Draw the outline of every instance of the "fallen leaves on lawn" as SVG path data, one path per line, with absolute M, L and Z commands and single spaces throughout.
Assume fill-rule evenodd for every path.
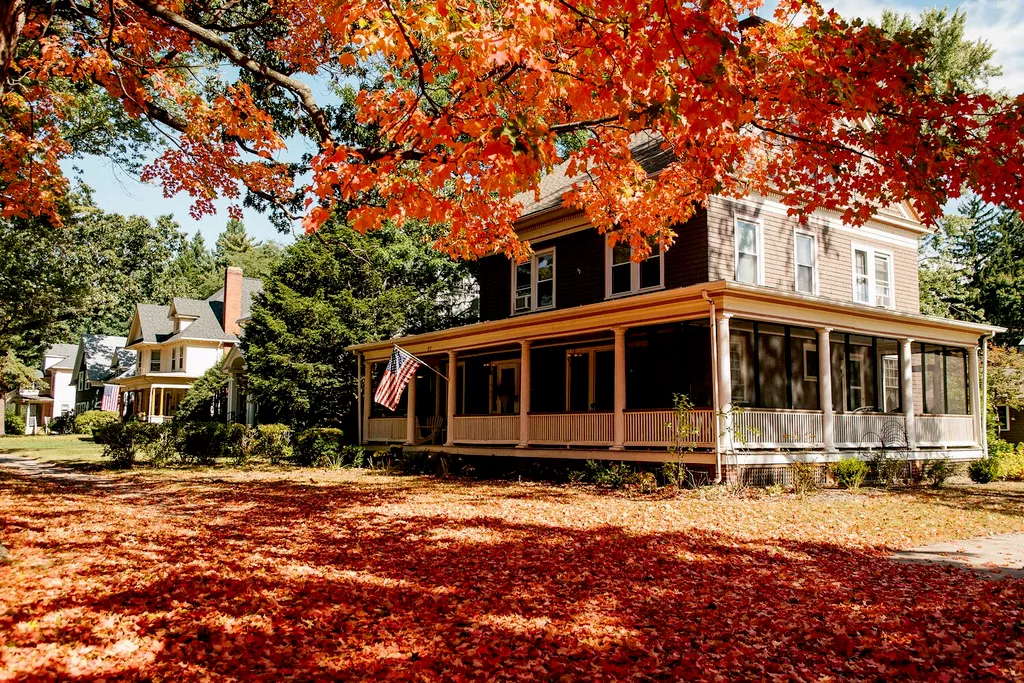
M 450 680 L 570 680 L 779 678 L 813 680 L 911 678 L 943 680 L 1024 677 L 1024 581 L 986 581 L 950 567 L 894 563 L 885 559 L 885 549 L 1024 528 L 1020 505 L 942 493 L 792 496 L 752 499 L 725 496 L 649 499 L 537 485 L 482 484 L 344 473 L 320 485 L 298 484 L 284 476 L 211 482 L 200 477 L 126 479 L 114 487 L 66 487 L 18 479 L 0 480 L 0 529 L 16 563 L 0 568 L 0 678 L 15 680 Z

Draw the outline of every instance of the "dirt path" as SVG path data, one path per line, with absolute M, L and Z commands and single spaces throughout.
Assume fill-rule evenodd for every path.
M 1024 534 L 1001 534 L 956 541 L 948 541 L 901 551 L 894 554 L 893 559 L 906 562 L 931 563 L 945 564 L 975 571 L 983 578 L 1024 578 Z

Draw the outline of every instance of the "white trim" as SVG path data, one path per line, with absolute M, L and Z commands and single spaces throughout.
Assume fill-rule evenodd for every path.
M 917 249 L 919 239 L 895 234 L 883 228 L 870 225 L 871 221 L 895 228 L 916 232 L 924 236 L 932 232 L 918 224 L 903 224 L 888 218 L 873 217 L 869 223 L 862 226 L 851 226 L 843 223 L 838 216 L 817 212 L 807 217 L 807 224 L 817 224 L 821 227 L 852 235 L 859 236 L 863 239 L 876 239 L 887 242 L 891 245 Z M 779 202 L 758 196 L 751 196 L 741 199 L 716 195 L 719 199 L 732 205 L 733 211 L 746 209 L 753 206 L 758 212 L 767 212 L 793 220 L 800 220 L 789 215 L 787 206 Z
M 794 282 L 794 291 L 798 293 L 817 296 L 819 292 L 819 259 L 817 235 L 813 232 L 799 228 L 794 228 L 793 233 Z M 799 269 L 801 265 L 798 260 L 799 251 L 797 241 L 800 236 L 811 238 L 812 246 L 812 263 L 810 264 L 812 269 L 812 292 L 806 292 L 799 290 Z
M 803 359 L 803 381 L 808 382 L 818 382 L 819 378 L 819 367 L 817 358 L 813 364 L 808 361 L 808 353 L 813 352 L 817 354 L 817 341 L 810 339 L 804 339 L 802 347 Z M 808 374 L 808 368 L 812 368 L 814 373 L 813 376 Z
M 851 269 L 852 299 L 854 303 L 892 310 L 896 308 L 895 265 L 895 260 L 893 252 L 853 241 L 851 245 Z M 889 303 L 886 307 L 877 304 L 875 265 L 876 255 L 881 255 L 887 258 L 888 262 L 887 272 L 889 283 Z M 857 272 L 856 255 L 858 251 L 865 252 L 867 261 L 866 266 L 866 273 L 868 288 L 868 296 L 867 301 L 857 300 Z
M 996 406 L 998 421 L 998 432 L 1003 433 L 1010 431 L 1011 424 L 1010 423 L 1011 419 L 1010 417 L 1009 406 L 1002 405 L 1004 406 Z
M 734 213 L 733 218 L 734 265 L 733 280 L 745 284 L 763 286 L 765 281 L 764 229 L 763 222 L 760 218 L 753 218 L 746 215 L 738 214 Z M 757 282 L 752 283 L 748 282 L 742 282 L 738 280 L 739 262 L 740 257 L 737 227 L 739 220 L 756 226 L 757 262 Z
M 663 245 L 659 247 L 659 252 L 658 256 L 660 268 L 659 281 L 658 285 L 640 288 L 640 271 L 641 263 L 631 260 L 635 250 L 630 245 L 630 290 L 616 293 L 612 293 L 612 264 L 614 248 L 605 239 L 605 299 L 610 300 L 638 294 L 661 290 L 665 288 L 665 258 L 667 251 Z
M 556 246 L 535 251 L 528 260 L 520 263 L 511 260 L 511 282 L 510 303 L 511 315 L 516 316 L 534 312 L 551 310 L 556 308 L 557 272 L 557 265 Z M 546 255 L 550 255 L 552 260 L 552 304 L 542 307 L 537 305 L 538 298 L 537 294 L 538 276 L 537 259 Z M 516 275 L 518 266 L 530 264 L 530 308 L 516 309 L 517 292 L 517 280 Z

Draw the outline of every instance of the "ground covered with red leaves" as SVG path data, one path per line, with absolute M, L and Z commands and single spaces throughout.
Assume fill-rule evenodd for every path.
M 995 532 L 1024 530 L 1024 508 L 1012 493 L 824 493 L 808 497 L 743 497 L 721 493 L 655 498 L 547 486 L 383 477 L 354 472 L 325 475 L 127 476 L 112 486 L 61 485 L 0 475 L 0 539 L 16 561 L 0 567 L 0 679 L 29 680 L 569 680 L 784 678 L 810 680 L 913 678 L 938 680 L 1024 677 L 1024 580 L 985 580 L 953 567 L 892 563 L 886 549 Z

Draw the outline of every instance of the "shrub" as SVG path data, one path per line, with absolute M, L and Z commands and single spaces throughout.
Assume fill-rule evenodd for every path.
M 804 462 L 793 462 L 791 467 L 792 473 L 794 491 L 799 495 L 806 495 L 817 488 L 818 466 L 812 463 Z
M 367 459 L 365 450 L 362 446 L 356 445 L 346 445 L 342 447 L 343 458 L 344 462 L 354 468 L 362 468 L 366 466 Z
M 831 465 L 831 471 L 838 484 L 850 490 L 857 490 L 863 483 L 867 477 L 870 467 L 863 461 L 854 457 L 846 457 L 841 460 Z
M 998 478 L 1017 481 L 1024 480 L 1024 443 L 1015 446 L 1003 449 L 997 452 L 994 456 L 998 465 Z
M 175 422 L 174 426 L 176 447 L 182 462 L 186 464 L 209 465 L 214 463 L 217 458 L 226 454 L 235 455 L 230 441 L 233 436 L 237 439 L 239 432 L 231 429 L 234 425 L 211 422 Z
M 67 412 L 56 417 L 49 423 L 49 429 L 52 434 L 71 434 L 74 430 L 74 426 L 75 416 L 73 412 Z
M 658 489 L 658 482 L 656 477 L 653 473 L 646 471 L 638 471 L 632 473 L 627 479 L 629 485 L 636 486 L 641 493 L 652 493 Z
M 343 434 L 342 430 L 335 428 L 310 428 L 298 434 L 296 438 L 296 451 L 299 463 L 306 466 L 328 467 L 340 462 Z
M 999 475 L 999 464 L 996 458 L 991 456 L 972 461 L 968 468 L 968 473 L 972 481 L 983 484 L 989 483 L 997 479 Z
M 288 425 L 280 424 L 264 424 L 257 427 L 257 437 L 256 450 L 259 455 L 268 459 L 271 464 L 279 464 L 292 456 L 293 452 L 291 443 L 292 435 L 291 429 Z
M 74 432 L 77 434 L 92 434 L 94 430 L 97 426 L 106 425 L 120 421 L 119 417 L 116 413 L 96 410 L 89 410 L 75 416 L 74 421 Z
M 25 420 L 17 413 L 10 412 L 5 414 L 4 421 L 5 431 L 7 435 L 25 435 L 26 424 Z
M 632 470 L 629 465 L 622 463 L 608 463 L 604 461 L 587 460 L 585 466 L 588 480 L 597 485 L 612 488 L 620 488 L 628 483 Z
M 939 459 L 931 460 L 924 465 L 922 474 L 924 479 L 930 481 L 932 487 L 939 488 L 944 484 L 946 480 L 953 476 L 957 473 L 959 466 L 947 457 L 944 457 Z
M 96 429 L 101 433 L 104 446 L 103 456 L 111 458 L 114 466 L 120 468 L 128 469 L 133 467 L 138 457 L 139 453 L 159 442 L 163 436 L 170 431 L 165 425 L 136 422 L 125 423 L 118 422 L 100 426 Z
M 885 487 L 891 487 L 904 480 L 907 466 L 907 462 L 884 449 L 874 451 L 871 457 L 871 463 L 877 483 Z

